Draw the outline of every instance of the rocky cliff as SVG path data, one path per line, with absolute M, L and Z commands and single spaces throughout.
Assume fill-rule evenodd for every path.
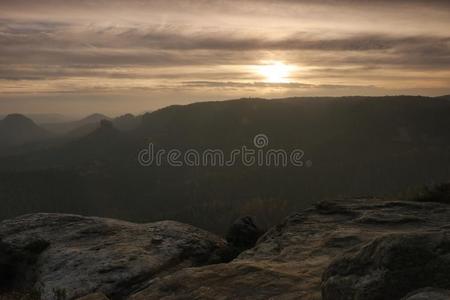
M 52 299 L 54 289 L 65 289 L 68 300 L 94 292 L 100 292 L 113 299 L 141 300 L 146 299 L 316 299 L 330 300 L 357 299 L 367 300 L 395 299 L 449 299 L 450 277 L 450 207 L 442 204 L 367 199 L 320 202 L 314 207 L 294 214 L 259 238 L 256 245 L 228 263 L 217 263 L 224 259 L 220 254 L 227 251 L 227 244 L 218 237 L 190 226 L 174 222 L 163 222 L 141 225 L 113 220 L 75 216 L 47 214 L 30 215 L 0 223 L 1 248 L 16 253 L 16 258 L 6 260 L 19 277 L 43 288 L 45 299 Z M 17 255 L 27 253 L 30 261 L 17 260 Z M 16 281 L 10 279 L 9 286 L 17 285 Z

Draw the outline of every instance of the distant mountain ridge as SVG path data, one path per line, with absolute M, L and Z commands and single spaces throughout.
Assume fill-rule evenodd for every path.
M 64 136 L 70 139 L 76 139 L 81 138 L 88 135 L 96 130 L 100 126 L 100 122 L 104 120 L 111 121 L 117 129 L 122 130 L 131 130 L 139 126 L 141 120 L 141 116 L 135 116 L 131 114 L 126 114 L 115 118 L 111 118 L 105 115 L 98 113 L 94 113 L 82 119 L 76 121 L 60 123 L 43 124 L 42 126 L 48 130 L 60 135 L 60 136 Z
M 94 113 L 82 119 L 74 121 L 69 122 L 57 123 L 48 123 L 40 125 L 47 130 L 61 135 L 68 134 L 72 131 L 75 131 L 84 126 L 93 124 L 96 125 L 102 120 L 110 120 L 111 118 L 105 115 L 98 113 Z
M 111 216 L 138 221 L 149 221 L 166 218 L 190 223 L 219 233 L 242 210 L 275 218 L 290 209 L 301 208 L 316 200 L 345 196 L 380 196 L 399 192 L 419 185 L 443 182 L 450 180 L 450 117 L 450 100 L 440 97 L 397 96 L 393 97 L 288 98 L 275 100 L 244 99 L 171 106 L 143 115 L 134 129 L 120 130 L 113 120 L 109 127 L 96 125 L 92 132 L 54 147 L 17 156 L 0 159 L 0 187 L 7 191 L 4 203 L 8 208 L 0 218 L 29 212 L 27 206 L 40 207 L 45 204 L 52 211 L 83 213 Z M 221 149 L 226 156 L 234 149 L 244 146 L 254 148 L 253 139 L 259 133 L 268 137 L 268 145 L 263 149 L 300 149 L 304 151 L 304 160 L 310 160 L 309 167 L 244 166 L 240 164 L 230 167 L 173 167 L 169 165 L 143 167 L 138 163 L 137 154 L 151 142 L 156 149 L 185 151 L 191 149 L 201 152 L 206 149 Z M 266 206 L 270 207 L 269 211 L 253 211 Z M 201 216 L 214 216 L 214 222 Z M 60 187 L 54 188 L 56 181 Z
M 52 137 L 52 134 L 39 126 L 30 119 L 20 114 L 11 114 L 6 116 L 3 120 L 0 120 L 0 147 L 6 147 L 17 146 L 32 142 L 41 141 Z

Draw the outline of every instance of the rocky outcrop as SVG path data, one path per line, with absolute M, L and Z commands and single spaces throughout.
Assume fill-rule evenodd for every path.
M 18 248 L 0 241 L 0 291 L 5 290 L 26 290 L 32 288 L 32 284 L 35 280 L 35 265 L 39 256 L 48 246 L 48 242 L 38 239 L 33 239 L 28 242 L 22 247 Z
M 326 300 L 355 299 L 373 300 L 378 299 L 401 300 L 447 299 L 450 284 L 450 206 L 442 204 L 369 199 L 357 199 L 322 203 L 292 215 L 260 237 L 255 246 L 245 251 L 229 263 L 216 263 L 224 260 L 223 253 L 230 253 L 227 243 L 218 237 L 189 225 L 168 221 L 146 224 L 134 224 L 117 220 L 56 214 L 41 214 L 29 215 L 0 223 L 0 266 L 6 266 L 0 273 L 6 279 L 11 273 L 15 279 L 8 283 L 11 287 L 18 286 L 19 278 L 28 278 L 35 288 L 42 288 L 44 300 L 53 300 L 55 293 L 65 293 L 69 300 L 96 292 L 113 299 L 145 300 L 160 299 L 172 300 L 191 299 L 279 299 Z M 245 219 L 230 229 L 229 243 L 252 241 L 255 227 Z
M 399 234 L 393 234 L 380 237 L 360 249 L 357 253 L 341 257 L 332 263 L 327 269 L 324 275 L 323 292 L 323 300 L 334 300 L 357 299 L 372 300 L 399 299 L 410 291 L 429 286 L 442 287 L 450 287 L 450 231 L 434 232 Z
M 407 295 L 406 297 L 402 298 L 402 300 L 450 300 L 450 291 L 448 290 L 439 289 L 433 288 L 425 288 L 413 292 Z
M 77 299 L 78 300 L 110 300 L 102 293 L 93 293 Z
M 370 274 L 373 278 L 365 276 L 378 265 L 390 267 L 398 263 L 399 275 L 407 274 L 408 269 L 402 267 L 402 261 L 407 266 L 407 257 L 415 262 L 426 262 L 426 258 L 419 258 L 413 253 L 396 252 L 394 245 L 405 245 L 406 249 L 414 249 L 414 239 L 422 240 L 423 251 L 415 254 L 429 253 L 428 270 L 433 269 L 433 264 L 445 262 L 445 266 L 436 266 L 436 273 L 427 272 L 428 281 L 407 286 L 413 281 L 401 276 L 396 277 L 394 272 L 386 276 L 396 279 L 396 284 L 401 286 L 401 293 L 395 293 L 394 298 L 385 297 L 384 299 L 397 300 L 416 289 L 433 286 L 440 277 L 442 285 L 446 285 L 442 276 L 446 274 L 444 268 L 450 269 L 447 264 L 446 255 L 448 247 L 446 236 L 450 226 L 450 207 L 442 204 L 398 201 L 384 201 L 372 199 L 361 199 L 332 202 L 321 202 L 313 208 L 302 211 L 289 217 L 281 224 L 271 229 L 259 239 L 255 247 L 244 252 L 230 263 L 184 269 L 164 276 L 160 276 L 150 281 L 148 287 L 129 298 L 133 300 L 170 299 L 289 299 L 316 300 L 322 299 L 322 286 L 325 299 L 343 299 L 331 289 L 333 269 L 337 264 L 355 277 L 348 283 L 365 283 L 364 279 L 373 280 L 377 274 Z M 345 262 L 350 261 L 342 257 L 352 257 L 355 268 L 364 271 L 352 273 L 345 269 Z M 385 250 L 390 253 L 389 263 L 382 259 L 383 247 L 388 244 L 392 246 Z M 373 291 L 380 292 L 377 287 L 368 285 Z M 354 297 L 350 293 L 348 299 L 367 299 Z M 369 265 L 358 265 L 367 261 Z M 372 263 L 372 258 L 380 260 Z M 364 249 L 372 249 L 372 253 Z
M 3 288 L 15 288 L 25 282 L 29 285 L 25 288 L 33 288 L 42 292 L 42 299 L 49 300 L 55 299 L 57 295 L 63 295 L 68 300 L 84 296 L 94 292 L 101 292 L 113 299 L 121 298 L 146 286 L 147 281 L 155 277 L 187 267 L 196 266 L 220 260 L 215 254 L 227 245 L 221 238 L 192 226 L 172 221 L 166 221 L 147 224 L 136 224 L 110 219 L 60 214 L 33 214 L 0 222 L 0 237 L 2 241 L 0 248 L 0 276 L 11 279 Z
M 231 245 L 237 248 L 237 249 L 246 250 L 253 247 L 258 239 L 262 233 L 261 231 L 254 222 L 252 218 L 248 216 L 237 219 L 231 226 L 227 233 L 226 238 L 227 242 Z

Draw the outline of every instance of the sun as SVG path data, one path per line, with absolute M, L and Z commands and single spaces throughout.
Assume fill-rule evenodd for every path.
M 265 77 L 265 81 L 271 83 L 287 83 L 292 70 L 292 66 L 287 65 L 282 62 L 276 61 L 268 64 L 262 65 L 257 68 L 257 72 Z

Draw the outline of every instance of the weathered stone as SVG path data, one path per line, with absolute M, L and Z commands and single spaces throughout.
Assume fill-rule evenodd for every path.
M 292 215 L 260 237 L 256 246 L 242 253 L 230 263 L 213 265 L 196 268 L 188 268 L 153 279 L 146 288 L 132 296 L 132 300 L 168 299 L 172 300 L 193 299 L 291 299 L 314 300 L 322 299 L 321 293 L 322 275 L 332 261 L 339 257 L 344 253 L 356 255 L 360 249 L 387 234 L 412 234 L 420 230 L 424 232 L 434 232 L 440 237 L 450 222 L 450 206 L 434 203 L 422 203 L 399 201 L 384 201 L 373 199 L 360 199 L 331 202 L 322 202 L 312 209 L 308 209 Z M 403 296 L 417 288 L 412 286 Z M 396 261 L 396 255 L 392 254 L 392 261 Z M 395 300 L 388 297 L 383 299 Z M 440 261 L 444 261 L 443 255 Z
M 53 299 L 56 293 L 65 294 L 68 300 L 99 291 L 113 298 L 119 298 L 145 286 L 147 281 L 156 276 L 185 267 L 201 265 L 208 262 L 217 250 L 227 246 L 221 238 L 192 226 L 171 221 L 166 221 L 147 224 L 137 224 L 111 219 L 60 214 L 32 214 L 10 220 L 6 220 L 0 223 L 0 236 L 9 249 L 14 249 L 16 260 L 9 260 L 13 274 L 18 274 L 12 279 L 11 286 L 23 281 L 34 282 L 34 288 L 42 291 L 42 299 Z M 28 273 L 33 274 L 34 278 L 22 276 Z
M 17 290 L 15 289 L 26 290 L 32 288 L 32 285 L 36 277 L 36 271 L 34 266 L 38 260 L 38 256 L 49 246 L 48 242 L 39 239 L 31 238 L 22 247 L 18 248 L 0 241 L 0 290 Z
M 77 299 L 78 300 L 109 300 L 108 296 L 107 298 L 103 293 L 93 293 Z
M 368 300 L 400 299 L 410 291 L 429 286 L 444 288 L 450 288 L 450 232 L 423 232 L 419 233 L 410 233 L 392 234 L 380 237 L 367 245 L 363 246 L 357 253 L 340 257 L 329 266 L 324 274 L 322 290 L 323 300 L 363 299 Z
M 56 214 L 34 214 L 0 223 L 0 265 L 2 249 L 11 249 L 12 253 L 31 253 L 31 263 L 24 264 L 22 269 L 31 270 L 34 287 L 43 289 L 43 299 L 52 300 L 55 292 L 66 293 L 69 300 L 99 291 L 112 299 L 154 300 L 217 299 L 291 299 L 314 300 L 322 299 L 322 286 L 325 293 L 343 290 L 349 297 L 331 299 L 372 299 L 368 298 L 354 298 L 354 287 L 362 287 L 361 295 L 367 295 L 367 291 L 386 296 L 381 299 L 397 300 L 418 289 L 425 287 L 439 287 L 448 289 L 448 274 L 450 206 L 436 203 L 423 203 L 358 199 L 319 203 L 316 207 L 292 215 L 260 237 L 254 247 L 243 252 L 229 263 L 206 265 L 212 262 L 220 262 L 229 249 L 223 240 L 202 230 L 180 223 L 168 221 L 140 225 L 116 220 Z M 407 295 L 417 297 L 434 295 L 438 292 L 428 290 L 416 295 Z M 5 256 L 7 262 L 14 261 Z
M 228 231 L 226 237 L 227 242 L 232 246 L 238 248 L 236 249 L 244 250 L 248 249 L 254 246 L 257 240 L 261 235 L 261 230 L 256 226 L 251 217 L 247 216 L 247 217 L 240 218 L 234 222 Z
M 404 300 L 450 300 L 450 291 L 448 290 L 439 289 L 433 288 L 425 288 L 413 292 L 401 299 Z

